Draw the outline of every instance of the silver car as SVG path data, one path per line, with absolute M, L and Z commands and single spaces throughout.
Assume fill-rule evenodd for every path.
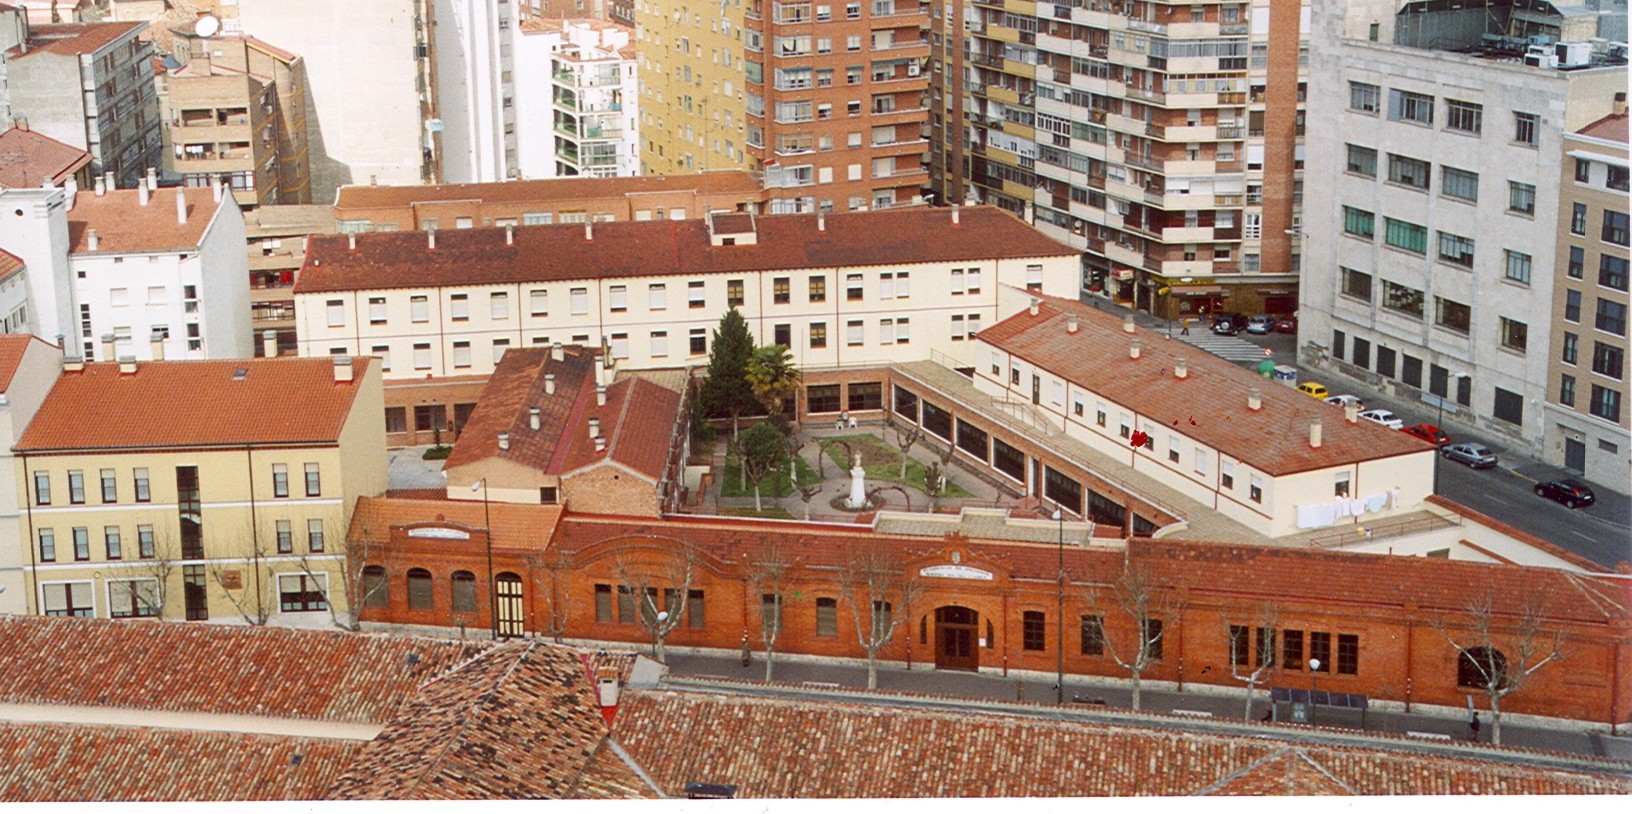
M 1445 458 L 1459 462 L 1476 469 L 1495 467 L 1498 462 L 1497 456 L 1486 446 L 1476 443 L 1456 443 L 1447 445 L 1441 448 L 1441 453 Z

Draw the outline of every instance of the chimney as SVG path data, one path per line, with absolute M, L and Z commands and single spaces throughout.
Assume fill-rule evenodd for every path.
M 553 395 L 556 391 L 556 374 L 552 373 L 547 373 L 545 376 L 545 389 L 546 395 Z
M 1029 315 L 1034 316 L 1038 315 L 1039 311 L 1040 301 L 1037 297 L 1031 297 L 1028 309 Z
M 151 332 L 150 341 L 150 352 L 151 358 L 155 361 L 164 361 L 164 333 L 156 330 Z
M 262 332 L 263 357 L 272 358 L 278 356 L 277 331 L 269 329 Z
M 333 356 L 334 382 L 352 382 L 354 377 L 353 362 L 352 357 L 348 356 Z
M 143 178 L 138 178 L 139 204 L 144 207 L 148 205 L 152 193 Z
M 1068 334 L 1076 334 L 1079 330 L 1078 317 L 1074 314 L 1069 314 L 1067 317 L 1067 330 Z
M 514 245 L 514 227 L 507 225 L 505 228 L 505 245 L 510 246 Z
M 529 409 L 529 425 L 530 429 L 536 431 L 540 429 L 541 423 L 541 412 L 539 408 L 535 407 Z
M 960 207 L 957 203 L 950 206 L 951 214 L 951 220 L 954 225 L 958 225 L 960 222 Z
M 63 368 L 64 372 L 71 372 L 75 373 L 82 372 L 84 368 L 84 362 L 83 358 L 77 355 L 65 355 L 63 358 Z
M 1135 325 L 1134 320 L 1131 314 L 1129 314 L 1124 317 L 1123 328 L 1124 332 L 1131 334 L 1135 332 Z
M 597 436 L 594 440 L 596 454 L 600 454 L 605 452 L 607 443 L 605 438 Z
M 557 362 L 564 361 L 564 349 L 562 343 L 556 341 L 552 346 L 551 356 L 552 360 Z
M 217 179 L 212 181 L 211 186 L 213 202 L 218 203 L 221 201 L 224 189 L 224 185 Z
M 428 248 L 434 250 L 436 247 L 436 229 L 426 229 L 427 237 L 427 242 Z
M 79 191 L 78 182 L 75 176 L 70 175 L 64 182 L 64 188 L 66 192 L 67 200 L 67 208 L 71 211 L 74 203 L 74 199 Z
M 1320 448 L 1322 441 L 1322 420 L 1319 416 L 1311 419 L 1309 426 L 1309 444 L 1311 448 Z
M 137 368 L 136 358 L 132 355 L 125 355 L 118 358 L 121 375 L 135 375 Z
M 104 333 L 101 337 L 101 349 L 102 357 L 107 361 L 114 361 L 116 358 L 116 335 L 112 333 Z
M 1134 340 L 1130 343 L 1129 352 L 1129 358 L 1136 360 L 1140 358 L 1141 352 L 1141 342 L 1138 340 Z
M 146 179 L 148 187 L 150 191 L 157 191 L 157 183 L 156 168 L 152 167 L 148 167 L 146 171 Z
M 606 404 L 607 392 L 606 386 L 602 384 L 598 384 L 595 391 L 596 395 L 596 402 L 597 406 L 603 406 Z
M 1256 411 L 1261 410 L 1261 390 L 1256 388 L 1249 389 L 1247 405 L 1249 410 Z
M 588 421 L 588 430 L 589 436 L 591 439 L 600 437 L 600 422 L 598 418 L 591 417 Z
M 585 221 L 584 225 L 585 239 L 587 241 L 593 241 L 593 221 Z
M 188 216 L 187 211 L 187 203 L 183 188 L 177 186 L 175 201 L 177 223 L 183 225 L 187 223 Z
M 1183 380 L 1188 377 L 1187 363 L 1186 359 L 1182 358 L 1175 359 L 1174 370 L 1175 378 Z
M 600 707 L 618 707 L 620 698 L 620 684 L 617 677 L 604 677 L 598 679 L 598 693 Z
M 99 197 L 105 196 L 107 189 L 106 181 L 104 177 L 100 176 L 96 176 L 94 184 L 94 194 Z
M 1627 93 L 1624 91 L 1615 93 L 1612 108 L 1612 113 L 1616 116 L 1625 115 L 1627 112 Z
M 118 189 L 113 172 L 109 171 L 104 173 L 103 178 L 106 189 L 110 191 Z
M 499 432 L 497 435 L 497 441 L 498 449 L 502 451 L 508 450 L 510 447 L 510 436 L 508 432 Z
M 1349 423 L 1353 424 L 1358 422 L 1359 406 L 1352 402 L 1344 403 L 1344 408 L 1345 420 Z
M 818 213 L 817 226 L 819 232 L 825 232 L 825 214 L 821 213 Z
M 86 232 L 86 237 L 87 249 L 92 252 L 99 250 L 99 237 L 94 228 L 88 228 Z M 100 188 L 100 180 L 99 183 L 99 190 Z
M 356 251 L 356 233 L 348 233 L 348 249 L 352 251 Z

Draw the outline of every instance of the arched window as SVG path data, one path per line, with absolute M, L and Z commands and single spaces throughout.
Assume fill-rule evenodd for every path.
M 386 568 L 376 565 L 370 565 L 363 568 L 362 577 L 363 603 L 365 607 L 389 607 L 389 594 Z
M 432 575 L 428 570 L 421 568 L 414 568 L 407 571 L 408 597 L 409 608 L 413 610 L 433 610 L 433 588 Z
M 1489 688 L 1493 683 L 1499 688 L 1507 683 L 1507 668 L 1505 656 L 1497 649 L 1482 647 L 1474 647 L 1461 651 L 1459 655 L 1457 681 L 1458 687 L 1479 688 Z
M 452 610 L 456 612 L 476 612 L 478 607 L 475 575 L 468 571 L 460 570 L 454 572 L 451 577 L 452 589 Z

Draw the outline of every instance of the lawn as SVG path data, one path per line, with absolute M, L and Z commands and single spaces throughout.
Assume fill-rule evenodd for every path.
M 914 459 L 908 459 L 905 480 L 900 477 L 900 448 L 871 435 L 859 434 L 820 439 L 821 446 L 842 473 L 848 473 L 851 463 L 845 459 L 845 448 L 839 441 L 849 442 L 853 451 L 860 453 L 863 468 L 869 481 L 881 481 L 903 485 L 922 491 L 924 486 L 925 465 Z M 971 493 L 954 482 L 952 472 L 943 472 L 947 477 L 946 493 L 941 496 L 951 498 L 972 497 Z
M 720 497 L 754 497 L 753 483 L 747 484 L 745 489 L 739 486 L 741 479 L 739 464 L 728 459 L 720 483 Z M 786 465 L 762 480 L 760 486 L 760 493 L 762 498 L 779 498 L 794 494 L 796 490 L 790 485 Z M 807 486 L 818 482 L 818 475 L 801 459 L 796 459 L 797 477 L 799 486 Z
M 719 510 L 720 514 L 726 516 L 753 517 L 780 519 L 796 519 L 789 511 L 778 506 L 771 506 L 759 511 L 748 507 L 738 508 L 723 508 Z

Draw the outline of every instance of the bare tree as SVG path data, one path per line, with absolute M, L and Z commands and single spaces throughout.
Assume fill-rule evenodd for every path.
M 538 590 L 535 579 L 535 593 L 543 598 L 546 618 L 537 624 L 538 631 L 552 637 L 556 643 L 560 643 L 566 630 L 569 617 L 570 593 L 565 590 L 564 577 L 571 569 L 573 563 L 571 554 L 556 544 L 545 549 L 529 551 L 524 558 L 530 572 L 536 573 L 541 570 L 548 574 L 548 586 Z
M 759 596 L 761 642 L 765 652 L 766 662 L 765 682 L 773 679 L 776 644 L 783 627 L 783 610 L 799 563 L 783 549 L 777 538 L 766 539 L 762 537 L 755 556 L 748 561 L 746 570 L 751 593 Z
M 946 493 L 948 484 L 947 473 L 955 448 L 949 444 L 943 453 L 938 453 L 937 460 L 926 467 L 924 489 L 925 493 L 930 498 L 928 511 L 932 513 L 938 511 L 940 497 Z
M 157 618 L 165 618 L 165 612 L 170 596 L 170 581 L 179 568 L 179 543 L 176 533 L 167 525 L 161 523 L 150 526 L 153 537 L 150 545 L 138 537 L 138 561 L 135 572 L 153 581 L 154 588 L 139 594 L 139 598 L 147 602 Z
M 881 546 L 851 551 L 843 569 L 841 590 L 852 611 L 858 642 L 868 657 L 868 689 L 877 689 L 877 656 L 880 650 L 890 642 L 895 632 L 909 617 L 911 607 L 921 594 L 922 587 L 916 579 L 905 572 L 899 559 Z
M 1538 593 L 1526 594 L 1516 611 L 1497 611 L 1494 589 L 1487 589 L 1471 600 L 1464 608 L 1460 619 L 1449 621 L 1443 617 L 1434 617 L 1430 623 L 1457 652 L 1459 678 L 1470 681 L 1464 686 L 1476 686 L 1486 694 L 1490 705 L 1492 744 L 1501 744 L 1501 700 L 1524 686 L 1528 677 L 1553 661 L 1564 660 L 1562 629 L 1545 630 L 1545 598 Z
M 1230 652 L 1231 675 L 1234 679 L 1245 683 L 1247 690 L 1243 718 L 1251 720 L 1254 694 L 1258 687 L 1266 685 L 1277 671 L 1280 661 L 1275 642 L 1279 624 L 1279 607 L 1266 601 L 1256 609 L 1247 625 L 1231 625 L 1225 616 L 1222 621 Z M 1252 648 L 1251 639 L 1255 632 L 1258 637 L 1257 648 Z
M 219 589 L 247 625 L 263 626 L 270 620 L 274 606 L 270 596 L 275 595 L 275 585 L 270 591 L 265 583 L 271 577 L 262 578 L 262 565 L 269 552 L 268 537 L 275 538 L 275 526 L 272 534 L 256 533 L 253 527 L 241 536 L 248 549 L 248 554 L 243 563 L 223 561 L 219 559 L 206 560 L 205 571 L 208 578 Z
M 340 609 L 335 601 L 335 590 L 329 590 L 328 603 L 332 621 L 339 628 L 355 632 L 361 630 L 361 614 L 370 601 L 385 596 L 387 590 L 387 579 L 369 580 L 365 570 L 370 566 L 390 567 L 381 557 L 390 555 L 390 546 L 376 546 L 372 539 L 370 527 L 365 523 L 360 527 L 360 535 L 355 539 L 336 521 L 325 529 L 325 553 L 339 556 L 339 566 L 330 578 L 337 577 L 340 584 L 339 596 L 344 600 L 344 610 Z M 317 573 L 309 552 L 301 556 L 300 561 L 303 569 L 310 573 Z
M 1147 567 L 1126 562 L 1123 573 L 1114 584 L 1097 586 L 1089 590 L 1086 598 L 1094 608 L 1104 610 L 1107 605 L 1123 612 L 1132 620 L 1136 635 L 1136 645 L 1123 657 L 1109 636 L 1105 636 L 1105 648 L 1122 669 L 1129 671 L 1133 680 L 1132 708 L 1137 711 L 1141 705 L 1142 673 L 1154 662 L 1161 658 L 1163 640 L 1168 626 L 1179 622 L 1182 606 L 1172 592 L 1157 585 Z
M 666 637 L 682 622 L 698 558 L 692 548 L 674 542 L 674 548 L 660 564 L 652 565 L 635 562 L 627 551 L 619 554 L 613 561 L 623 589 L 629 591 L 636 606 L 636 619 L 652 637 L 654 658 L 660 662 L 666 662 Z
M 900 481 L 905 482 L 910 450 L 918 441 L 921 437 L 921 428 L 916 425 L 909 425 L 904 432 L 900 425 L 895 424 L 893 418 L 888 422 L 895 433 L 895 445 L 899 448 L 901 455 L 899 477 Z

